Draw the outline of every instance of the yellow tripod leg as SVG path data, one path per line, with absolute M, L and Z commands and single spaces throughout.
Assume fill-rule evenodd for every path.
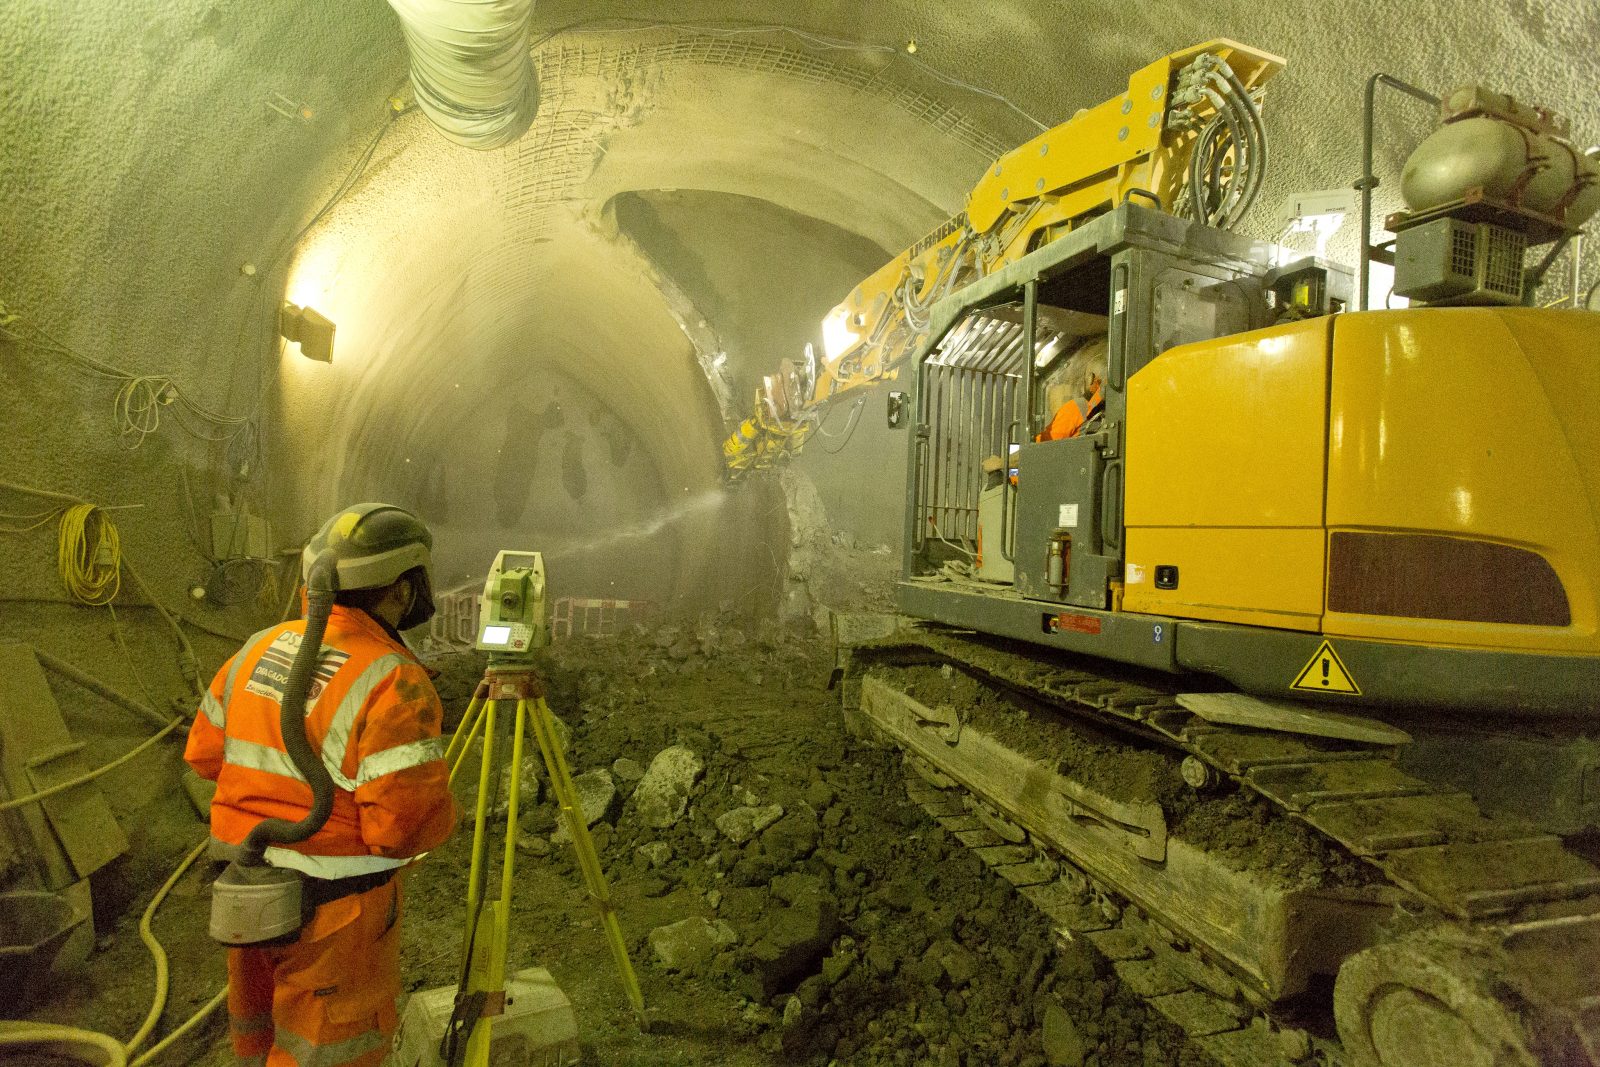
M 487 728 L 484 733 L 483 751 L 480 765 L 474 822 L 474 833 L 470 855 L 467 892 L 467 928 L 470 933 L 477 918 L 486 873 L 485 866 L 487 845 L 486 826 L 490 788 L 490 780 L 495 744 L 495 727 L 496 701 L 490 700 L 484 704 L 483 717 Z M 471 960 L 464 960 L 464 971 L 470 967 Z
M 498 899 L 486 903 L 477 928 L 466 988 L 469 993 L 486 992 L 496 999 L 503 994 L 509 945 L 510 911 L 514 879 L 516 844 L 522 775 L 521 771 L 527 713 L 526 702 L 519 699 L 511 737 L 511 771 L 506 814 L 505 837 Z M 489 1067 L 494 1021 L 498 1014 L 498 1009 L 474 1021 L 462 1060 L 467 1067 Z M 493 705 L 491 701 L 486 736 L 486 766 L 492 753 Z M 474 847 L 475 858 L 486 851 L 486 842 L 475 835 Z M 487 799 L 480 799 L 478 810 L 480 825 L 487 808 Z
M 453 786 L 458 772 L 464 763 L 473 741 L 479 733 L 485 718 L 487 704 L 479 705 L 476 700 L 470 705 L 444 757 L 451 767 L 447 786 Z
M 637 1016 L 643 1022 L 644 1004 L 640 987 L 628 955 L 615 909 L 609 897 L 609 891 L 558 739 L 553 728 L 550 709 L 543 698 L 539 696 L 534 703 L 533 730 L 551 779 L 552 788 L 566 821 L 580 868 L 599 915 L 620 974 L 625 992 Z
M 448 745 L 444 758 L 445 762 L 454 764 L 459 763 L 458 756 L 471 742 L 477 731 L 481 717 L 486 687 L 480 684 L 476 689 Z

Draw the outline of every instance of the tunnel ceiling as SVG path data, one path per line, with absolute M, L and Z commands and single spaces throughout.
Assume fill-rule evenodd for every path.
M 214 403 L 267 418 L 264 489 L 287 541 L 340 501 L 381 493 L 413 504 L 459 535 L 469 556 L 530 528 L 561 542 L 603 525 L 626 553 L 657 553 L 681 593 L 726 568 L 717 443 L 759 365 L 799 351 L 806 317 L 843 296 L 849 276 L 943 221 L 994 154 L 1050 125 L 1117 92 L 1131 71 L 1173 49 L 1227 35 L 1288 57 L 1267 102 L 1275 165 L 1249 227 L 1263 237 L 1277 233 L 1276 205 L 1291 191 L 1348 185 L 1357 172 L 1359 83 L 1381 69 L 1438 90 L 1473 77 L 1568 112 L 1585 143 L 1600 134 L 1591 88 L 1600 77 L 1600 9 L 1591 4 L 1442 4 L 1425 20 L 1401 4 L 1140 6 L 996 1 L 981 10 L 898 0 L 870 6 L 688 3 L 540 4 L 535 15 L 541 107 L 529 133 L 507 148 L 478 154 L 446 143 L 416 111 L 395 117 L 384 102 L 404 90 L 404 46 L 387 4 L 283 2 L 242 8 L 181 0 L 80 4 L 17 0 L 0 12 L 5 75 L 0 123 L 0 298 L 90 352 L 145 370 L 171 370 Z M 339 325 L 332 367 L 279 354 L 271 326 L 283 294 L 324 311 Z M 94 492 L 104 429 L 85 418 L 74 447 L 40 460 L 39 478 Z M 1387 175 L 1427 121 L 1415 114 L 1381 124 Z M 693 270 L 695 258 L 759 245 L 738 270 Z M 62 428 L 30 405 L 11 422 L 19 434 L 48 437 Z M 71 371 L 10 364 L 7 383 L 42 374 L 81 391 Z M 152 470 L 116 482 L 170 498 L 170 483 Z M 830 39 L 761 29 L 770 20 Z M 842 48 L 839 38 L 884 48 Z

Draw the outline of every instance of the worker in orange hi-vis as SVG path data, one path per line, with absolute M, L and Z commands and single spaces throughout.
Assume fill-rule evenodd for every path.
M 265 864 L 300 872 L 303 924 L 296 934 L 228 951 L 231 1041 L 240 1064 L 330 1067 L 381 1063 L 397 1024 L 402 866 L 450 837 L 458 817 L 440 742 L 442 707 L 427 670 L 405 645 L 398 631 L 422 624 L 434 613 L 428 572 L 432 538 L 425 525 L 407 511 L 383 504 L 362 504 L 330 518 L 305 551 L 305 573 L 320 553 L 337 559 L 338 582 L 306 696 L 305 734 L 334 781 L 332 808 L 326 822 L 303 842 L 265 848 Z M 253 828 L 267 819 L 301 820 L 312 810 L 313 790 L 286 751 L 280 714 L 289 672 L 308 624 L 296 620 L 256 634 L 216 675 L 188 737 L 185 758 L 198 774 L 218 782 L 210 813 L 214 856 L 234 859 Z
M 1077 365 L 1069 369 L 1067 382 L 1051 387 L 1047 393 L 1047 407 L 1054 409 L 1054 414 L 1044 431 L 1036 437 L 1037 441 L 1063 440 L 1080 435 L 1088 421 L 1104 407 L 1103 385 L 1106 368 L 1106 349 L 1103 340 L 1087 344 L 1074 359 Z

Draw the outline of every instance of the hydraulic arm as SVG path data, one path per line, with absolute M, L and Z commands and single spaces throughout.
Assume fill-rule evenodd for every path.
M 724 463 L 731 477 L 770 466 L 800 449 L 831 402 L 873 383 L 894 377 L 903 360 L 923 338 L 930 308 L 941 298 L 1068 232 L 1077 225 L 1131 198 L 1223 228 L 1233 226 L 1253 202 L 1265 172 L 1267 148 L 1255 93 L 1285 65 L 1282 59 L 1221 38 L 1170 55 L 1133 74 L 1125 92 L 1054 127 L 995 161 L 970 193 L 964 209 L 866 279 L 823 319 L 821 357 L 809 344 L 802 360 L 789 360 L 760 383 L 752 412 L 724 442 Z

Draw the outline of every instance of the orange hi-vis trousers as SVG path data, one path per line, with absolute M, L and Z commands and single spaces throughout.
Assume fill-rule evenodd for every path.
M 230 1027 L 233 1048 L 239 1064 L 253 1067 L 377 1067 L 388 1052 L 397 1023 L 395 1003 L 400 991 L 400 873 L 385 885 L 321 905 L 296 942 L 283 946 L 234 948 L 228 954 Z

